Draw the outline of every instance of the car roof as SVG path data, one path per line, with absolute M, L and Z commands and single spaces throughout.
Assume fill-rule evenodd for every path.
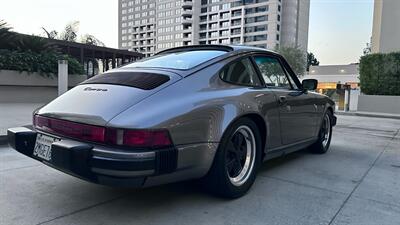
M 219 50 L 224 51 L 227 53 L 200 64 L 192 68 L 188 69 L 178 69 L 157 67 L 149 68 L 145 69 L 168 71 L 173 72 L 183 77 L 186 77 L 204 68 L 222 60 L 235 56 L 241 55 L 249 53 L 270 53 L 276 55 L 280 55 L 273 51 L 262 48 L 250 46 L 240 45 L 190 45 L 188 46 L 184 46 L 167 49 L 159 52 L 154 55 L 159 55 L 171 53 L 184 52 L 200 50 Z M 124 67 L 120 68 L 124 70 Z
M 242 45 L 192 45 L 188 46 L 184 46 L 167 49 L 159 52 L 155 55 L 168 53 L 183 52 L 187 51 L 204 50 L 219 50 L 228 52 L 232 54 L 236 53 L 251 52 L 263 52 L 276 53 L 276 52 L 262 48 L 258 47 Z

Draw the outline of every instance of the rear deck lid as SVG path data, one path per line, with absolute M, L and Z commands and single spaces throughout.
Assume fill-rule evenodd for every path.
M 149 96 L 174 83 L 182 78 L 178 75 L 171 72 L 157 70 L 114 70 L 114 71 L 99 75 L 85 81 L 51 102 L 36 112 L 40 115 L 77 122 L 103 126 L 115 116 Z

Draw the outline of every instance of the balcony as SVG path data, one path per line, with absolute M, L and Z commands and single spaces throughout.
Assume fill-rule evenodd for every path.
M 183 10 L 181 14 L 183 16 L 192 16 L 193 15 L 193 11 L 191 10 Z
M 185 33 L 183 34 L 183 38 L 186 42 L 186 40 L 191 40 L 192 38 L 192 34 L 190 33 Z
M 193 22 L 192 18 L 183 18 L 182 20 L 182 24 L 185 25 L 189 25 L 193 23 Z
M 184 0 L 182 3 L 182 8 L 185 9 L 192 9 L 193 5 L 192 1 L 190 1 Z

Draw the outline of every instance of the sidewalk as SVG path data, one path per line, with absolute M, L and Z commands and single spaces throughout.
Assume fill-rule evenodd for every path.
M 6 142 L 7 129 L 11 127 L 15 127 L 28 125 L 32 124 L 32 112 L 36 109 L 45 104 L 43 103 L 0 103 L 0 145 L 5 144 Z
M 400 114 L 396 114 L 382 113 L 372 112 L 354 111 L 345 112 L 343 111 L 336 111 L 335 114 L 340 115 L 358 116 L 371 117 L 385 118 L 396 119 L 400 119 Z

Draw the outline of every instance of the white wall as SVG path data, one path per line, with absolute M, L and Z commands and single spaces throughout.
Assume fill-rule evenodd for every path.
M 358 99 L 360 94 L 360 90 L 350 90 L 350 99 L 349 110 L 352 111 L 357 111 L 358 103 Z
M 382 113 L 399 114 L 400 116 L 400 96 L 389 96 L 369 95 L 360 95 L 358 101 L 358 106 L 357 110 L 359 111 L 366 112 L 375 112 Z
M 57 91 L 57 77 L 53 76 L 49 77 L 44 77 L 36 73 L 30 73 L 7 70 L 0 70 L 0 103 L 46 103 L 52 100 L 58 96 Z M 86 79 L 86 75 L 69 75 L 69 86 L 70 88 L 75 86 Z

